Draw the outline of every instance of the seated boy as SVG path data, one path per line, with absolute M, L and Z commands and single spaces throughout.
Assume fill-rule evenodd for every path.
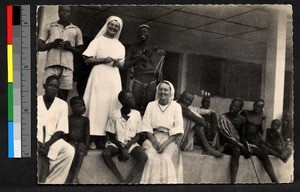
M 106 145 L 106 147 L 102 154 L 105 163 L 112 172 L 118 179 L 122 183 L 129 183 L 133 180 L 136 175 L 142 171 L 146 162 L 148 158 L 143 150 L 137 142 L 140 138 L 141 126 L 141 117 L 140 113 L 136 110 L 134 110 L 135 106 L 135 101 L 133 96 L 131 92 L 127 90 L 124 90 L 119 93 L 118 98 L 121 104 L 122 104 L 122 108 L 114 111 L 110 117 L 108 123 L 106 130 L 107 135 L 109 140 Z M 111 158 L 117 154 L 120 161 L 127 161 L 129 157 L 129 152 L 136 161 L 134 166 L 129 174 L 126 179 L 124 179 L 117 168 L 115 163 Z
M 278 131 L 281 125 L 281 121 L 278 119 L 274 119 L 271 124 L 271 128 L 268 128 L 266 132 L 266 145 L 270 148 L 277 152 L 279 154 L 279 158 L 284 162 L 287 162 L 288 159 L 291 155 L 293 150 L 291 146 L 287 145 L 285 145 L 285 143 L 279 131 Z
M 208 124 L 210 126 L 205 127 L 204 132 L 208 141 L 212 146 L 212 147 L 217 148 L 219 147 L 219 135 L 217 125 L 217 116 L 215 112 L 211 109 L 210 108 L 210 97 L 208 96 L 204 96 L 201 101 L 201 107 L 199 108 L 197 108 L 197 113 L 203 117 Z
M 79 97 L 73 97 L 70 101 L 70 105 L 73 113 L 69 118 L 69 133 L 67 136 L 67 140 L 75 149 L 75 155 L 66 183 L 78 183 L 77 176 L 82 164 L 84 156 L 87 154 L 87 149 L 88 151 L 90 133 L 89 124 L 89 119 L 81 115 L 86 111 L 85 105 L 83 99 Z

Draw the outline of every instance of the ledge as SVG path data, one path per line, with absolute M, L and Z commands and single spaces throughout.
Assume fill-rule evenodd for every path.
M 201 149 L 197 148 L 192 151 L 182 151 L 183 163 L 184 184 L 226 184 L 230 183 L 230 172 L 229 168 L 230 160 L 230 155 L 225 155 L 221 158 L 216 158 L 210 155 L 203 155 Z M 119 182 L 107 167 L 102 159 L 102 150 L 90 150 L 84 160 L 83 164 L 79 173 L 78 178 L 80 184 L 118 184 Z M 275 173 L 278 179 L 279 183 L 289 183 L 294 181 L 294 164 L 293 155 L 285 164 L 279 159 L 273 156 L 269 156 L 275 171 Z M 253 166 L 250 159 L 246 159 L 241 155 L 239 169 L 237 177 L 237 183 L 258 183 Z M 121 162 L 114 156 L 114 160 L 123 177 L 126 177 L 129 173 L 133 165 L 134 161 L 131 157 L 127 162 Z M 254 156 L 253 159 L 261 183 L 272 183 L 258 158 Z M 140 175 L 138 175 L 133 181 L 132 183 L 139 183 Z

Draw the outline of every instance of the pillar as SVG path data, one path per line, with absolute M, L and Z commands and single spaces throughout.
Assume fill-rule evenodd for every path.
M 186 53 L 184 53 L 180 55 L 180 59 L 178 73 L 178 86 L 177 86 L 179 89 L 179 94 L 178 94 L 179 96 L 182 92 L 186 90 L 187 84 L 187 80 L 188 64 L 188 54 Z
M 265 101 L 266 124 L 265 127 L 269 127 L 272 120 L 276 118 L 281 119 L 282 114 L 283 110 L 284 90 L 285 61 L 286 55 L 286 17 L 286 13 L 278 11 L 272 11 L 270 14 L 269 30 L 268 34 L 266 62 L 265 66 L 263 66 L 262 75 L 262 87 L 261 96 Z

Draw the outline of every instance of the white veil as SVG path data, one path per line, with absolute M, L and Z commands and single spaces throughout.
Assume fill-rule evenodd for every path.
M 109 22 L 115 20 L 120 24 L 120 28 L 118 32 L 116 34 L 114 38 L 117 39 L 119 39 L 123 26 L 123 22 L 122 19 L 116 16 L 110 16 L 107 20 L 103 27 L 101 29 L 98 33 L 95 38 L 100 37 L 98 36 L 103 36 L 107 30 L 107 26 Z
M 162 81 L 157 85 L 156 90 L 155 100 L 158 100 L 159 98 L 158 94 L 159 90 L 158 92 L 159 86 L 163 83 L 165 83 L 169 85 L 170 86 L 171 94 L 170 98 L 169 99 L 169 104 L 173 99 L 174 101 L 175 93 L 175 89 L 172 83 L 168 81 L 164 80 Z

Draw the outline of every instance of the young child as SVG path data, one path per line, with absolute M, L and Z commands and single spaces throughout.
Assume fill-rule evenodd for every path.
M 73 97 L 70 101 L 70 105 L 73 113 L 69 118 L 69 133 L 67 136 L 67 140 L 75 149 L 75 155 L 66 183 L 76 183 L 78 182 L 77 177 L 79 171 L 81 167 L 83 160 L 84 157 L 87 153 L 88 148 L 89 144 L 90 131 L 89 124 L 89 119 L 81 115 L 86 111 L 85 105 L 83 99 L 79 97 Z
M 271 128 L 268 128 L 266 132 L 266 145 L 270 148 L 277 152 L 279 154 L 279 158 L 284 162 L 287 162 L 288 159 L 291 155 L 293 150 L 291 146 L 287 145 L 285 145 L 285 143 L 279 131 L 278 131 L 281 125 L 281 121 L 278 119 L 274 119 L 271 124 Z
M 214 149 L 219 147 L 219 135 L 217 125 L 217 116 L 215 112 L 211 109 L 210 108 L 210 97 L 208 96 L 204 96 L 201 101 L 201 106 L 198 110 L 199 115 L 201 115 L 209 125 L 204 130 L 206 136 L 208 141 Z
M 135 101 L 132 93 L 127 90 L 123 90 L 118 94 L 118 99 L 122 105 L 122 108 L 114 111 L 108 120 L 108 124 L 106 130 L 107 135 L 109 140 L 106 144 L 106 147 L 102 154 L 104 161 L 108 167 L 121 183 L 130 183 L 136 175 L 142 171 L 146 162 L 148 158 L 144 151 L 137 142 L 140 138 L 141 126 L 141 117 L 140 113 L 136 110 L 134 110 L 135 106 Z M 129 152 L 132 156 L 136 162 L 134 166 L 129 174 L 126 179 L 124 179 L 117 168 L 115 163 L 111 158 L 117 154 L 120 161 L 127 161 L 129 157 Z

